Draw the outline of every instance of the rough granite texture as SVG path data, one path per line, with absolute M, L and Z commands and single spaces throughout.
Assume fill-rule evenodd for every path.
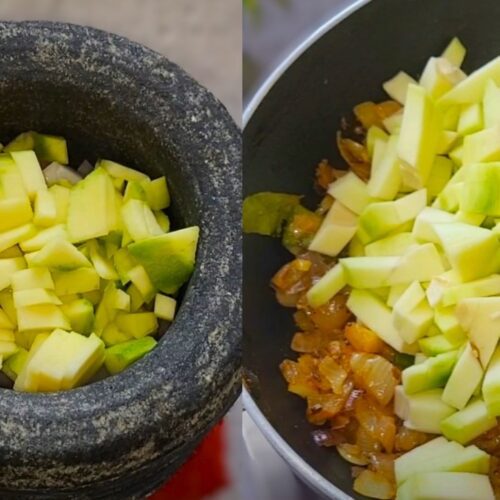
M 234 401 L 239 391 L 241 347 L 240 301 L 241 253 L 240 245 L 241 145 L 240 132 L 221 104 L 179 68 L 160 55 L 121 37 L 69 24 L 32 23 L 0 23 L 0 140 L 7 140 L 14 134 L 29 128 L 67 136 L 73 161 L 104 156 L 132 165 L 152 175 L 168 175 L 174 203 L 172 209 L 174 223 L 186 225 L 198 224 L 202 230 L 196 270 L 187 288 L 176 320 L 155 350 L 124 373 L 76 390 L 49 395 L 23 394 L 1 389 L 0 408 L 0 498 L 104 498 L 109 499 L 140 498 L 162 483 L 189 454 L 207 430 Z

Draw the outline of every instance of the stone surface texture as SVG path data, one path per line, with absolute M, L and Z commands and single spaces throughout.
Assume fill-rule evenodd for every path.
M 2 142 L 21 130 L 33 129 L 66 135 L 71 146 L 71 159 L 110 157 L 154 175 L 167 174 L 173 196 L 172 216 L 177 226 L 197 224 L 202 228 L 196 270 L 186 291 L 176 320 L 155 350 L 124 373 L 76 390 L 51 395 L 22 394 L 2 389 L 0 404 L 0 499 L 38 498 L 140 498 L 163 482 L 193 449 L 209 426 L 221 417 L 238 395 L 240 375 L 240 292 L 241 262 L 240 241 L 241 151 L 240 132 L 222 105 L 174 64 L 158 54 L 125 39 L 96 30 L 69 25 L 42 23 L 0 23 L 0 138 Z

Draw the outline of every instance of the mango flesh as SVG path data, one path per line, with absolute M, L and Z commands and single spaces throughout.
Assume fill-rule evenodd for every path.
M 396 479 L 398 484 L 402 483 L 407 480 L 410 476 L 414 474 L 414 467 L 425 463 L 431 458 L 444 455 L 462 450 L 462 446 L 457 443 L 451 442 L 441 436 L 442 437 L 437 437 L 419 446 L 397 458 L 395 461 L 395 471 Z
M 187 281 L 193 270 L 199 231 L 197 227 L 170 233 L 170 220 L 163 211 L 171 204 L 167 178 L 150 179 L 147 175 L 112 161 L 100 160 L 96 165 L 77 172 L 67 165 L 69 160 L 66 141 L 60 137 L 28 132 L 17 136 L 0 155 L 0 357 L 5 367 L 4 371 L 15 383 L 16 390 L 44 392 L 69 389 L 87 383 L 104 362 L 104 345 L 118 347 L 116 360 L 124 367 L 138 357 L 133 351 L 120 351 L 124 343 L 139 339 L 138 344 L 154 346 L 157 342 L 150 337 L 158 333 L 158 318 L 169 322 L 174 319 L 177 301 L 164 293 L 174 293 Z M 140 259 L 135 258 L 128 248 L 134 241 L 142 243 L 134 248 Z M 155 280 L 164 290 L 160 294 Z M 121 287 L 129 284 L 126 292 Z
M 493 428 L 497 425 L 496 417 L 490 414 L 486 405 L 481 399 L 477 399 L 458 412 L 445 419 L 441 423 L 441 430 L 446 437 L 462 444 L 467 444 L 477 437 Z
M 483 500 L 495 500 L 494 492 L 487 475 L 464 472 L 430 472 L 422 474 L 416 474 L 409 479 L 402 487 L 398 489 L 397 500 L 428 500 L 431 498 L 434 500 L 470 500 L 470 495 L 473 491 L 476 498 Z
M 94 325 L 94 307 L 87 299 L 77 299 L 62 306 L 61 310 L 66 317 L 70 321 L 71 330 L 84 335 L 89 335 L 92 333 Z
M 497 313 L 500 302 L 500 297 L 486 297 L 482 298 L 468 298 L 461 301 L 456 309 L 456 315 L 463 330 L 467 332 L 468 337 L 478 353 L 479 359 L 483 368 L 487 367 L 494 352 L 500 336 L 500 318 Z
M 422 432 L 433 434 L 439 434 L 441 431 L 441 422 L 446 418 L 455 413 L 455 409 L 442 401 L 442 389 L 433 389 L 409 395 L 405 394 L 403 387 L 399 386 L 396 391 L 394 404 L 396 415 L 404 421 L 406 427 Z
M 459 349 L 462 345 L 462 340 L 455 342 L 450 341 L 444 334 L 440 334 L 424 338 L 419 340 L 419 346 L 423 354 L 427 356 L 435 356 L 447 352 Z
M 472 345 L 468 342 L 460 355 L 446 384 L 442 397 L 443 401 L 461 411 L 466 406 L 470 399 L 477 389 L 481 382 L 483 375 L 483 370 Z
M 394 77 L 387 81 L 383 83 L 383 87 L 387 94 L 393 99 L 405 105 L 407 91 L 410 84 L 415 84 L 417 83 L 411 76 L 404 72 L 400 70 Z
M 368 288 L 378 288 L 387 286 L 389 277 L 397 267 L 400 261 L 399 257 L 353 257 L 340 259 L 339 262 L 343 269 L 343 273 L 346 283 L 352 287 L 361 289 Z
M 500 245 L 497 238 L 488 230 L 483 228 L 471 226 L 463 223 L 447 223 L 445 224 L 436 224 L 435 229 L 443 249 L 452 266 L 460 275 L 464 281 L 485 277 L 496 272 L 500 266 L 499 265 Z M 480 255 L 480 260 L 476 257 Z
M 31 267 L 44 267 L 60 271 L 69 271 L 80 268 L 87 267 L 91 267 L 89 260 L 72 244 L 65 240 L 53 240 L 48 243 L 40 250 L 26 257 Z
M 128 367 L 132 363 L 141 358 L 153 349 L 157 343 L 154 338 L 148 337 L 142 338 L 122 343 L 118 345 L 111 347 L 106 350 L 105 361 L 105 365 L 107 369 L 111 374 L 115 374 L 119 373 Z
M 346 247 L 356 233 L 357 228 L 358 216 L 338 201 L 335 201 L 325 217 L 320 227 L 309 246 L 309 249 L 315 251 L 331 256 L 336 256 Z
M 413 282 L 405 291 L 393 306 L 393 322 L 394 326 L 399 332 L 404 341 L 411 345 L 428 332 L 433 320 L 433 311 L 427 301 L 425 293 L 421 286 L 418 282 Z
M 199 234 L 199 228 L 194 226 L 189 228 L 168 233 L 163 235 L 150 238 L 131 244 L 129 248 L 130 253 L 144 267 L 152 282 L 159 291 L 168 294 L 175 293 L 188 279 L 193 272 L 197 245 Z
M 497 347 L 493 355 L 486 371 L 482 387 L 482 392 L 485 404 L 486 404 L 489 414 L 495 416 L 500 416 L 500 348 Z
M 447 46 L 443 52 L 441 56 L 457 67 L 460 67 L 462 64 L 466 54 L 466 49 L 460 40 L 456 37 L 454 37 Z
M 132 337 L 138 338 L 142 338 L 152 334 L 158 329 L 158 325 L 157 318 L 154 313 L 146 312 L 139 313 L 129 313 L 131 314 L 121 313 L 116 316 L 116 324 L 121 331 Z
M 93 334 L 89 337 L 85 337 L 76 333 L 55 329 L 36 351 L 31 359 L 27 360 L 25 367 L 27 382 L 21 387 L 17 387 L 21 390 L 28 391 L 50 392 L 74 387 L 84 382 L 101 366 L 104 356 L 104 343 Z
M 22 370 L 23 369 L 28 357 L 28 352 L 25 348 L 20 348 L 17 352 L 8 358 L 2 365 L 2 371 L 13 381 L 15 381 Z
M 500 179 L 500 163 L 486 163 L 475 165 L 468 173 L 464 181 L 464 185 L 461 198 L 461 208 L 467 212 L 480 213 L 487 215 L 496 216 L 500 214 L 500 203 L 498 200 L 498 183 Z
M 439 122 L 438 111 L 424 89 L 414 84 L 409 84 L 406 99 L 398 146 L 398 154 L 400 159 L 414 171 L 415 178 L 418 184 L 416 187 L 423 187 L 427 182 L 437 148 L 437 140 L 439 128 Z
M 154 306 L 154 312 L 157 317 L 164 320 L 169 321 L 173 321 L 176 311 L 177 304 L 176 300 L 170 297 L 160 294 L 156 294 Z
M 444 387 L 453 369 L 457 360 L 457 351 L 451 351 L 428 359 L 424 362 L 405 369 L 402 373 L 402 380 L 404 389 L 407 394 L 412 394 L 440 387 Z
M 372 170 L 371 176 L 367 186 L 368 193 L 371 197 L 386 200 L 393 200 L 400 189 L 402 180 L 397 152 L 399 137 L 394 135 L 389 138 L 386 147 L 383 159 Z
M 369 192 L 369 186 L 357 176 L 351 171 L 331 184 L 327 192 L 351 211 L 359 215 L 373 199 Z
M 346 278 L 344 273 L 344 269 L 342 265 L 336 265 L 329 270 L 307 293 L 307 297 L 309 304 L 313 307 L 317 307 L 322 305 L 327 302 L 347 284 Z
M 438 104 L 443 107 L 455 104 L 464 104 L 478 102 L 482 100 L 486 86 L 490 80 L 500 85 L 500 57 L 497 57 L 491 61 L 472 73 L 465 79 L 444 95 L 438 100 Z
M 353 314 L 372 330 L 385 342 L 398 351 L 413 354 L 416 350 L 416 346 L 405 343 L 400 336 L 392 324 L 391 310 L 379 299 L 374 295 L 368 291 L 355 289 L 351 293 L 348 300 L 347 305 Z
M 109 220 L 107 199 L 108 187 L 111 181 L 105 170 L 98 168 L 72 189 L 69 201 L 67 227 L 70 240 L 75 243 L 98 237 L 107 235 L 109 231 Z

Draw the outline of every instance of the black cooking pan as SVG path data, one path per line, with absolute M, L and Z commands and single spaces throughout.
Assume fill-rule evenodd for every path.
M 402 69 L 417 77 L 430 55 L 439 55 L 453 36 L 458 36 L 469 49 L 464 68 L 467 73 L 500 54 L 500 2 L 493 0 L 374 0 L 357 2 L 310 37 L 281 67 L 255 98 L 246 113 L 244 136 L 244 187 L 246 195 L 263 190 L 306 194 L 305 203 L 314 208 L 319 200 L 313 189 L 314 166 L 323 158 L 329 158 L 335 166 L 341 163 L 334 139 L 341 117 L 349 114 L 354 105 L 365 100 L 381 100 L 386 98 L 380 84 Z M 289 393 L 277 367 L 284 358 L 297 356 L 288 348 L 295 329 L 292 320 L 292 310 L 277 305 L 269 282 L 275 271 L 292 257 L 277 240 L 248 234 L 244 240 L 244 361 L 247 382 L 246 406 L 264 433 L 301 477 L 321 493 L 330 498 L 363 498 L 353 492 L 350 467 L 334 450 L 316 447 L 311 438 L 312 427 L 305 421 L 305 402 Z

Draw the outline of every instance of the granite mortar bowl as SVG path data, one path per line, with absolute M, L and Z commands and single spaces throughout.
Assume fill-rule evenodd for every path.
M 458 36 L 468 49 L 463 70 L 469 73 L 500 54 L 498 24 L 500 5 L 499 1 L 441 0 L 358 0 L 351 3 L 347 9 L 318 28 L 283 64 L 263 87 L 245 113 L 243 172 L 245 196 L 260 190 L 304 194 L 304 203 L 310 208 L 316 207 L 321 198 L 313 187 L 315 166 L 325 157 L 336 167 L 344 164 L 335 144 L 335 133 L 340 127 L 341 117 L 350 116 L 355 105 L 368 100 L 377 102 L 387 99 L 381 84 L 402 69 L 417 78 L 429 57 L 439 55 L 453 37 Z M 245 406 L 262 431 L 298 475 L 323 496 L 338 500 L 366 498 L 354 492 L 350 465 L 332 448 L 318 447 L 311 437 L 312 426 L 305 419 L 305 401 L 289 392 L 278 367 L 285 358 L 296 359 L 298 355 L 289 348 L 295 329 L 291 310 L 279 306 L 269 283 L 274 273 L 292 257 L 277 239 L 247 234 L 244 238 L 243 296 L 244 366 L 248 383 L 244 398 Z
M 5 23 L 0 23 L 0 140 L 5 141 L 22 131 L 33 130 L 66 136 L 72 164 L 105 156 L 156 176 L 168 176 L 173 202 L 170 212 L 175 227 L 198 224 L 201 232 L 196 269 L 185 291 L 177 318 L 155 350 L 121 374 L 72 391 L 49 394 L 26 394 L 0 388 L 0 499 L 45 498 L 104 498 L 109 499 L 142 498 L 157 487 L 187 458 L 213 423 L 219 420 L 238 396 L 240 375 L 240 190 L 241 139 L 239 130 L 221 104 L 177 66 L 155 52 L 115 35 L 84 27 L 67 24 L 39 22 Z

